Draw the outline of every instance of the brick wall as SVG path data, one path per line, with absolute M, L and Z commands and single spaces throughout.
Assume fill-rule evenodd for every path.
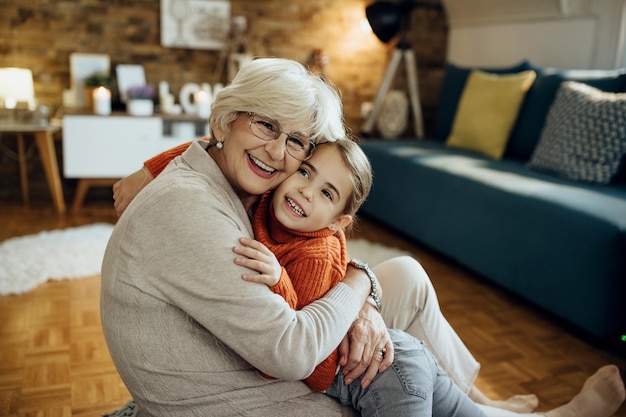
M 156 84 L 167 79 L 173 92 L 178 92 L 183 84 L 189 82 L 211 82 L 218 61 L 219 51 L 191 49 L 165 48 L 160 45 L 160 0 L 40 0 L 26 2 L 22 0 L 3 0 L 0 4 L 0 67 L 13 66 L 30 68 L 33 72 L 36 96 L 54 111 L 62 105 L 62 92 L 70 86 L 69 56 L 73 52 L 109 54 L 113 68 L 117 64 L 143 64 L 148 82 Z M 252 54 L 260 56 L 279 56 L 305 62 L 313 49 L 321 48 L 330 60 L 324 71 L 342 90 L 346 123 L 354 132 L 358 132 L 363 121 L 361 117 L 361 103 L 374 100 L 392 51 L 371 33 L 364 33 L 359 25 L 369 0 L 231 0 L 232 15 L 245 15 L 249 23 L 249 49 Z M 412 29 L 410 35 L 418 63 L 419 87 L 427 134 L 432 128 L 444 66 L 448 26 L 440 0 L 421 0 L 426 7 L 419 7 L 412 13 Z M 2 154 L 0 161 L 0 172 L 4 179 L 12 169 L 17 176 L 17 166 L 10 168 L 11 159 Z M 402 69 L 392 87 L 404 88 L 405 78 Z M 39 161 L 35 157 L 32 169 L 38 169 Z M 1 191 L 7 192 L 4 180 Z M 16 191 L 18 182 L 12 182 Z

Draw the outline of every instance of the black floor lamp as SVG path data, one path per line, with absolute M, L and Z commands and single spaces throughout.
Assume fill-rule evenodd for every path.
M 419 98 L 417 78 L 417 70 L 415 56 L 410 43 L 405 35 L 410 27 L 411 13 L 416 6 L 416 1 L 402 1 L 395 3 L 384 1 L 378 1 L 366 7 L 366 16 L 374 33 L 382 42 L 387 43 L 400 34 L 399 39 L 396 44 L 395 49 L 376 97 L 372 111 L 361 129 L 361 135 L 366 137 L 370 135 L 380 111 L 387 92 L 397 72 L 400 62 L 404 57 L 408 84 L 410 103 L 413 114 L 413 123 L 416 136 L 421 138 L 424 134 L 422 113 Z

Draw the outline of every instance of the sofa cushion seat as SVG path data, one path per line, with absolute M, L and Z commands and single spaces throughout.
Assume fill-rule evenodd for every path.
M 447 148 L 439 141 L 419 140 L 385 141 L 370 140 L 360 143 L 372 163 L 374 174 L 374 186 L 361 212 L 378 220 L 419 241 L 496 283 L 600 338 L 611 337 L 626 331 L 626 309 L 621 299 L 626 290 L 626 183 L 606 186 L 582 184 L 528 169 L 522 161 L 511 159 L 495 160 L 467 151 Z

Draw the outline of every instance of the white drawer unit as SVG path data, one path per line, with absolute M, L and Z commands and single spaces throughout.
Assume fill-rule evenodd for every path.
M 174 120 L 157 116 L 143 117 L 120 115 L 105 116 L 89 115 L 64 115 L 63 120 L 63 165 L 65 178 L 121 178 L 139 169 L 145 160 L 167 149 L 205 134 L 206 121 L 200 120 Z M 182 137 L 170 136 L 172 129 L 178 123 L 185 127 L 192 123 L 196 128 L 197 136 L 189 135 L 189 129 L 185 129 L 186 134 Z
M 63 117 L 63 170 L 65 178 L 79 179 L 72 210 L 80 209 L 89 187 L 110 187 L 116 180 L 134 172 L 140 168 L 144 161 L 161 152 L 180 144 L 208 134 L 208 127 L 205 119 L 183 116 L 158 115 L 147 117 L 131 116 L 122 113 L 109 116 L 101 116 L 89 114 L 68 114 Z

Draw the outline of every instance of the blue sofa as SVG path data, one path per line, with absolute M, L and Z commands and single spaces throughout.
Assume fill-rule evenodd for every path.
M 448 64 L 444 78 L 439 111 L 433 133 L 429 139 L 362 139 L 361 145 L 372 163 L 374 174 L 373 188 L 361 211 L 362 216 L 375 219 L 453 260 L 559 318 L 570 329 L 598 339 L 618 343 L 626 333 L 626 175 L 617 173 L 608 184 L 597 184 L 563 178 L 553 172 L 529 168 L 528 163 L 541 138 L 548 114 L 562 83 L 572 80 L 609 92 L 626 92 L 626 70 L 604 71 L 570 71 L 535 67 L 526 61 L 514 67 L 502 69 L 481 69 L 488 72 L 514 73 L 533 68 L 538 76 L 524 97 L 501 160 L 468 150 L 446 146 L 445 141 L 450 133 L 463 89 L 471 69 Z M 625 119 L 620 126 L 614 126 L 623 130 L 626 124 Z M 620 171 L 625 171 L 623 155 Z

